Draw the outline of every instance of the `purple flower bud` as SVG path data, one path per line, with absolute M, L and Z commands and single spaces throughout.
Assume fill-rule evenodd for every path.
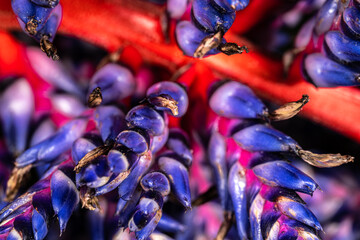
M 341 30 L 345 35 L 358 39 L 360 38 L 360 20 L 358 17 L 360 14 L 360 10 L 354 7 L 349 7 L 344 10 L 340 24 Z
M 115 148 L 111 149 L 113 150 L 110 150 L 107 156 L 108 164 L 110 168 L 110 172 L 111 171 L 116 174 L 118 174 L 121 172 L 126 171 L 129 167 L 129 162 L 125 154 L 122 153 L 122 152 Z
M 125 117 L 123 113 L 118 107 L 114 106 L 98 106 L 94 112 L 94 117 L 97 127 L 99 130 L 102 138 L 105 143 L 107 139 L 115 140 L 116 136 L 122 131 L 126 129 L 126 126 Z
M 156 214 L 146 226 L 140 230 L 136 232 L 135 233 L 137 240 L 143 240 L 147 239 L 150 235 L 155 229 L 157 225 L 157 224 L 160 220 L 162 215 L 162 211 L 160 208 L 156 213 Z
M 329 59 L 318 53 L 314 53 L 309 55 L 305 57 L 304 64 L 304 70 L 307 76 L 311 81 L 315 85 L 319 87 L 326 87 L 349 86 L 355 86 L 360 84 L 360 80 L 359 73 L 349 68 L 335 62 Z
M 36 240 L 40 240 L 44 239 L 48 232 L 47 222 L 45 218 L 35 209 L 33 209 L 33 213 L 31 221 L 32 223 L 33 233 Z
M 33 93 L 31 87 L 28 82 L 24 79 L 19 79 L 5 90 L 0 99 L 0 116 L 3 124 L 2 128 L 4 132 L 5 138 L 7 144 L 9 149 L 15 154 L 20 154 L 25 150 L 28 134 L 29 126 L 32 116 L 34 112 L 34 98 Z
M 54 94 L 51 98 L 53 106 L 56 111 L 58 111 L 64 115 L 70 117 L 77 117 L 81 115 L 84 111 L 86 109 L 85 107 L 79 99 L 69 94 Z
M 226 209 L 228 202 L 228 187 L 227 183 L 228 179 L 227 171 L 228 171 L 226 163 L 226 143 L 224 138 L 219 132 L 214 131 L 212 132 L 208 148 L 208 158 L 213 168 L 215 175 L 215 179 L 218 193 L 220 197 L 220 201 L 223 208 Z
M 79 202 L 79 195 L 75 185 L 73 184 L 72 180 L 67 177 L 63 172 L 58 170 L 52 176 L 50 182 L 51 186 L 51 196 L 53 208 L 55 213 L 58 217 L 60 226 L 60 235 L 64 232 L 67 223 L 72 213 L 75 209 Z
M 278 200 L 277 203 L 281 212 L 287 216 L 305 224 L 314 228 L 318 230 L 322 231 L 322 228 L 320 224 L 312 212 L 304 205 L 287 198 L 283 197 Z
M 253 170 L 254 174 L 264 183 L 270 186 L 274 187 L 278 186 L 290 189 L 312 195 L 318 186 L 311 178 L 299 170 L 288 163 L 284 161 L 274 161 L 262 164 L 261 164 L 254 167 Z
M 263 239 L 261 229 L 261 217 L 263 209 L 265 203 L 265 199 L 259 194 L 258 193 L 252 202 L 249 211 L 249 215 L 251 231 L 252 236 L 254 240 L 261 240 Z
M 119 65 L 113 63 L 109 63 L 96 72 L 92 79 L 90 83 L 88 95 L 97 87 L 100 87 L 103 98 L 102 103 L 105 104 L 116 102 L 131 95 L 135 89 L 135 81 L 134 77 L 130 71 L 126 68 Z
M 181 163 L 171 158 L 165 157 L 160 157 L 158 161 L 159 167 L 165 174 L 168 178 L 170 180 L 171 186 L 172 191 L 181 204 L 187 209 L 191 208 L 191 196 L 189 184 L 189 178 L 188 171 L 185 166 Z
M 342 63 L 356 63 L 360 61 L 360 49 L 359 42 L 348 37 L 337 31 L 331 31 L 326 33 L 325 38 L 325 48 L 330 56 L 330 57 L 334 57 L 336 61 L 338 61 Z
M 142 188 L 145 190 L 143 191 L 154 191 L 158 192 L 163 196 L 165 196 L 169 194 L 170 192 L 170 185 L 169 181 L 165 175 L 159 172 L 152 172 L 147 174 L 142 178 L 140 183 Z
M 147 97 L 154 97 L 164 95 L 168 95 L 177 102 L 178 114 L 175 115 L 171 109 L 164 107 L 159 107 L 155 106 L 156 109 L 160 110 L 165 111 L 170 114 L 177 117 L 182 117 L 186 112 L 188 108 L 188 97 L 186 92 L 184 88 L 177 83 L 168 81 L 162 81 L 151 86 L 147 91 Z
M 171 150 L 181 158 L 184 159 L 180 162 L 186 163 L 185 165 L 190 168 L 193 158 L 192 152 L 188 144 L 189 142 L 188 138 L 186 134 L 186 133 L 179 129 L 170 129 L 170 132 L 169 137 L 167 143 L 167 147 Z
M 37 48 L 30 47 L 26 49 L 26 53 L 28 57 L 31 68 L 35 70 L 35 71 L 40 77 L 51 85 L 55 87 L 70 93 L 74 94 L 78 97 L 82 97 L 84 95 L 82 91 L 79 87 L 76 82 L 70 74 L 65 69 L 59 62 L 53 61 L 47 57 Z
M 170 130 L 166 127 L 161 135 L 155 136 L 152 137 L 150 147 L 151 152 L 154 153 L 158 152 L 160 149 L 164 147 L 168 139 L 169 131 Z
M 328 31 L 332 25 L 333 21 L 337 15 L 340 4 L 339 5 L 339 0 L 327 0 L 321 8 L 318 13 L 316 17 L 315 32 L 317 35 L 321 35 Z
M 132 151 L 137 154 L 141 154 L 147 151 L 148 151 L 148 147 L 150 142 L 149 135 L 145 132 L 143 131 L 142 133 L 132 130 L 125 130 L 121 132 L 120 132 L 118 136 L 116 138 L 116 143 L 121 145 Z
M 130 126 L 135 127 L 137 127 L 146 131 L 150 134 L 156 136 L 160 135 L 164 132 L 165 126 L 165 122 L 162 116 L 155 110 L 147 106 L 141 105 L 140 105 L 133 108 L 128 112 L 126 116 L 126 120 Z
M 211 97 L 209 102 L 211 109 L 219 115 L 224 117 L 231 118 L 263 118 L 266 113 L 267 113 L 267 109 L 260 99 L 256 97 L 256 96 L 250 88 L 240 83 L 234 81 L 230 81 L 225 83 L 215 90 Z
M 120 184 L 118 191 L 120 198 L 121 198 L 126 201 L 130 200 L 142 176 L 148 171 L 150 166 L 152 162 L 152 157 L 151 153 L 147 152 L 139 157 L 137 161 L 131 167 L 129 176 Z
M 237 132 L 232 136 L 238 144 L 243 148 L 249 151 L 261 151 L 280 152 L 284 152 L 294 150 L 297 145 L 295 141 L 288 136 L 274 129 L 267 125 L 258 124 L 248 127 Z
M 177 24 L 176 31 L 176 37 L 178 45 L 185 55 L 190 56 L 194 56 L 194 54 L 200 44 L 204 38 L 206 38 L 208 35 L 200 30 L 191 23 L 192 22 L 186 21 L 182 21 Z M 217 48 L 213 48 L 204 55 L 206 56 L 213 55 L 221 52 Z
M 231 12 L 222 12 L 213 7 L 210 0 L 194 0 L 192 6 L 192 20 L 197 28 L 209 33 L 214 33 L 220 31 L 226 33 L 233 23 L 235 19 L 235 11 Z
M 168 232 L 172 233 L 181 232 L 185 231 L 185 226 L 178 221 L 174 219 L 168 215 L 167 214 L 163 214 L 157 226 L 157 229 L 164 232 Z
M 239 162 L 235 162 L 232 166 L 229 172 L 228 183 L 229 192 L 232 200 L 235 216 L 237 226 L 238 236 L 241 238 L 248 239 L 248 232 L 249 228 L 248 226 L 249 222 L 247 208 L 247 200 L 245 191 L 246 187 L 245 169 L 241 165 Z

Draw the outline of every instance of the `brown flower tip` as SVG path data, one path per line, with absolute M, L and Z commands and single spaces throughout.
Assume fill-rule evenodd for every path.
M 249 50 L 247 46 L 240 46 L 235 43 L 228 42 L 230 43 L 225 43 L 220 45 L 219 48 L 220 51 L 227 55 L 241 54 L 245 51 L 247 53 L 249 53 Z
M 110 150 L 113 147 L 111 146 L 104 145 L 96 148 L 87 153 L 78 163 L 75 167 L 74 170 L 76 173 L 79 173 L 81 169 L 90 164 L 97 158 L 102 155 L 107 155 Z
M 24 167 L 18 168 L 20 167 L 15 167 L 12 171 L 11 175 L 7 183 L 6 194 L 6 196 L 5 201 L 9 202 L 14 200 L 14 199 L 17 194 L 19 189 L 26 178 L 27 178 L 32 167 L 32 165 L 29 165 Z
M 287 103 L 281 106 L 277 109 L 270 113 L 268 117 L 270 120 L 277 121 L 285 120 L 291 118 L 300 112 L 305 104 L 309 101 L 309 96 L 305 94 L 306 95 L 303 95 L 301 99 L 297 101 L 293 102 Z
M 300 149 L 297 149 L 297 153 L 303 160 L 311 165 L 322 168 L 336 167 L 349 162 L 353 162 L 354 161 L 354 157 L 348 155 L 334 154 L 320 154 L 312 153 L 312 152 Z
M 152 105 L 159 107 L 166 108 L 170 110 L 172 114 L 172 115 L 177 116 L 178 114 L 178 102 L 173 99 L 170 95 L 166 94 L 160 94 L 159 96 L 151 97 L 151 95 L 148 99 L 148 102 Z
M 88 101 L 88 107 L 93 108 L 97 107 L 98 106 L 102 103 L 102 95 L 100 87 L 96 87 L 91 93 L 89 96 Z
M 35 35 L 37 33 L 36 29 L 38 25 L 37 21 L 36 20 L 32 18 L 32 19 L 29 20 L 26 24 L 25 28 L 27 32 L 31 35 Z
M 80 199 L 82 204 L 82 208 L 85 208 L 90 210 L 94 210 L 98 209 L 101 210 L 98 199 L 94 194 L 92 190 L 93 189 L 85 188 L 81 188 L 80 191 Z
M 41 38 L 40 43 L 40 47 L 42 51 L 46 53 L 48 57 L 52 58 L 54 60 L 59 60 L 59 56 L 57 54 L 57 50 L 53 43 L 49 41 L 49 37 L 46 35 L 45 35 Z
M 194 53 L 194 57 L 197 58 L 201 58 L 205 56 L 209 51 L 213 49 L 218 48 L 221 43 L 223 36 L 223 32 L 221 31 L 219 31 L 213 35 L 210 35 L 204 38 L 201 42 L 197 48 Z

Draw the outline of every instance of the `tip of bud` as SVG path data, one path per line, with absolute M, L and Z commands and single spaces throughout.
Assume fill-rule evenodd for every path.
M 269 114 L 267 117 L 271 120 L 276 121 L 286 120 L 293 117 L 294 116 L 300 112 L 305 104 L 309 101 L 309 96 L 306 94 L 304 94 L 300 100 L 293 102 L 287 103 L 281 106 L 277 109 L 270 113 Z
M 222 41 L 223 35 L 223 31 L 219 30 L 221 31 L 219 31 L 213 35 L 210 35 L 204 38 L 199 45 L 195 51 L 193 55 L 196 58 L 201 58 L 205 56 L 210 50 L 215 49 L 219 47 Z
M 98 106 L 102 103 L 103 98 L 102 97 L 101 89 L 100 87 L 96 87 L 91 93 L 89 96 L 88 101 L 88 107 L 93 108 L 97 107 Z

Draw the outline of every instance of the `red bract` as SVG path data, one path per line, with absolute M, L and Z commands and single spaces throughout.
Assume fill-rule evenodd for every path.
M 301 78 L 299 59 L 294 65 L 286 80 L 283 76 L 283 71 L 281 62 L 271 59 L 260 52 L 244 39 L 237 37 L 234 33 L 241 33 L 252 27 L 263 14 L 266 9 L 270 9 L 276 6 L 277 1 L 271 1 L 263 6 L 259 7 L 259 1 L 254 0 L 247 10 L 241 13 L 231 30 L 225 37 L 230 41 L 249 45 L 250 54 L 230 56 L 219 55 L 200 60 L 185 57 L 173 42 L 169 44 L 165 43 L 161 28 L 160 18 L 165 9 L 141 0 L 131 1 L 122 0 L 112 1 L 88 0 L 85 5 L 82 1 L 61 0 L 64 12 L 63 21 L 59 30 L 60 34 L 72 35 L 101 46 L 112 52 L 125 45 L 130 45 L 138 50 L 145 61 L 162 65 L 172 71 L 187 64 L 193 64 L 192 69 L 193 84 L 190 88 L 190 95 L 198 95 L 204 102 L 206 85 L 213 81 L 212 77 L 207 78 L 203 76 L 214 75 L 221 77 L 230 77 L 235 80 L 245 83 L 263 97 L 279 104 L 300 98 L 302 94 L 309 94 L 310 102 L 302 112 L 306 117 L 335 130 L 355 140 L 360 141 L 360 125 L 356 124 L 360 119 L 360 94 L 356 88 L 318 89 Z M 0 75 L 14 74 L 25 75 L 34 81 L 34 88 L 41 86 L 40 81 L 29 66 L 24 55 L 23 47 L 5 32 L 0 32 Z M 18 24 L 14 15 L 11 10 L 10 1 L 1 1 L 0 6 L 0 31 L 19 30 Z M 139 58 L 135 56 L 128 59 L 134 66 L 138 66 Z M 46 107 L 46 102 L 37 100 L 37 107 Z M 245 19 L 246 11 L 250 14 L 252 21 L 239 20 Z

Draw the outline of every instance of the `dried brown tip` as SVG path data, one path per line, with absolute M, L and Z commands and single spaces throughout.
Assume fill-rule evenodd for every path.
M 193 208 L 194 207 L 199 206 L 204 204 L 217 198 L 218 196 L 217 190 L 215 186 L 212 186 L 205 192 L 200 195 L 194 200 L 193 200 L 191 204 Z
M 79 173 L 81 169 L 88 165 L 92 162 L 97 158 L 102 155 L 104 155 L 108 154 L 108 153 L 112 147 L 113 146 L 108 146 L 104 145 L 96 148 L 87 153 L 78 163 L 75 167 L 74 170 L 76 173 Z
M 100 87 L 96 87 L 91 93 L 89 96 L 88 101 L 88 107 L 93 108 L 97 107 L 98 106 L 102 103 L 102 95 Z
M 178 105 L 177 107 L 178 102 L 173 99 L 170 95 L 166 94 L 160 94 L 159 96 L 151 97 L 148 98 L 148 102 L 152 105 L 159 107 L 163 107 L 169 109 L 175 117 L 176 116 L 178 115 Z
M 37 21 L 36 20 L 32 18 L 32 19 L 29 20 L 26 24 L 25 28 L 27 32 L 31 35 L 35 35 L 37 33 L 36 29 L 38 25 Z
M 80 199 L 82 204 L 82 208 L 85 208 L 90 210 L 94 210 L 98 209 L 101 210 L 98 199 L 93 193 L 92 189 L 86 188 L 87 189 L 82 188 L 81 190 L 80 188 Z
M 297 155 L 303 159 L 303 160 L 311 165 L 322 168 L 336 167 L 349 162 L 353 162 L 354 161 L 354 157 L 348 155 L 334 154 L 318 154 L 298 148 L 297 151 Z
M 8 202 L 13 201 L 13 200 L 17 194 L 19 189 L 26 178 L 27 178 L 32 167 L 32 165 L 28 165 L 26 166 L 21 168 L 17 167 L 15 167 L 12 171 L 11 175 L 7 183 L 6 194 L 5 202 L 6 201 Z
M 221 31 L 219 31 L 213 35 L 210 35 L 204 38 L 199 45 L 195 51 L 193 56 L 196 58 L 201 58 L 205 56 L 209 51 L 213 49 L 218 48 L 222 41 L 223 36 L 223 32 Z
M 268 117 L 270 120 L 277 121 L 285 120 L 291 118 L 300 112 L 303 107 L 309 100 L 309 96 L 305 94 L 306 95 L 303 95 L 301 99 L 297 101 L 293 102 L 287 103 L 281 106 L 277 109 L 270 113 Z
M 249 48 L 248 50 L 247 46 L 240 46 L 235 43 L 233 43 L 229 42 L 229 43 L 222 44 L 219 46 L 219 50 L 225 54 L 228 55 L 241 54 L 245 51 L 247 53 L 249 52 Z
M 52 60 L 59 60 L 59 56 L 57 54 L 57 50 L 53 43 L 49 41 L 49 37 L 46 35 L 45 35 L 41 38 L 40 42 L 40 46 L 42 51 L 45 52 L 48 57 L 52 58 Z
M 216 237 L 215 238 L 214 240 L 224 240 L 227 234 L 231 228 L 232 225 L 235 219 L 234 213 L 230 212 L 225 212 L 224 215 L 224 220 L 221 225 Z

